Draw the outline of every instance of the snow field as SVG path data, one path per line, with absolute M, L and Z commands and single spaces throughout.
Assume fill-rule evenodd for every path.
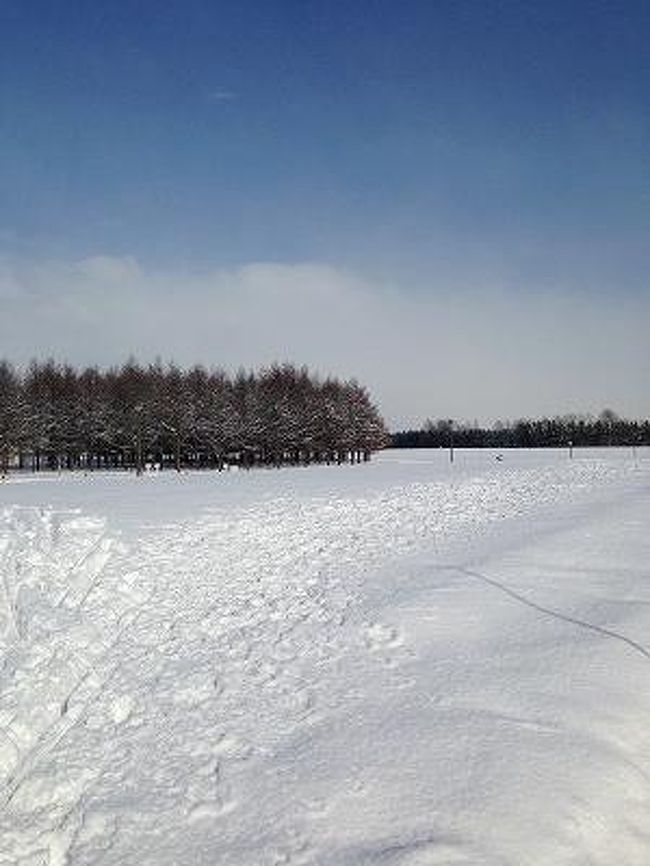
M 323 866 L 463 864 L 648 864 L 650 746 L 645 723 L 650 706 L 648 553 L 649 461 L 607 451 L 570 461 L 563 455 L 508 454 L 504 466 L 484 452 L 462 455 L 450 468 L 441 453 L 386 452 L 371 466 L 216 475 L 67 477 L 11 482 L 0 488 L 2 682 L 0 696 L 0 864 L 318 864 Z

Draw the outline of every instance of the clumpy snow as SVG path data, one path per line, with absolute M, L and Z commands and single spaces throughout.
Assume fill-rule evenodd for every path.
M 226 473 L 16 476 L 0 486 L 0 863 L 25 866 L 100 864 L 264 866 L 424 866 L 463 864 L 648 866 L 650 852 L 650 453 L 605 449 L 587 452 L 506 452 L 500 462 L 491 451 L 459 452 L 452 466 L 445 451 L 387 451 L 365 466 Z

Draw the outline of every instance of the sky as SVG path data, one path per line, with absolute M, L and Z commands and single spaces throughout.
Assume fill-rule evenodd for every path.
M 79 364 L 113 364 L 130 355 L 236 368 L 288 359 L 323 372 L 357 377 L 369 387 L 391 428 L 418 425 L 427 417 L 488 420 L 613 408 L 632 417 L 650 416 L 650 51 L 650 3 L 633 0 L 412 0 L 215 2 L 211 0 L 4 0 L 0 5 L 0 354 L 18 362 L 50 355 Z

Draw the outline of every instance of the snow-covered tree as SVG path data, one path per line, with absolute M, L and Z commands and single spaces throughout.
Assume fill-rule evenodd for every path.
M 91 367 L 81 370 L 52 361 L 33 362 L 20 374 L 7 361 L 0 364 L 0 466 L 6 471 L 14 455 L 29 455 L 33 468 L 135 468 L 139 473 L 149 461 L 180 470 L 184 466 L 223 468 L 226 462 L 237 462 L 243 467 L 295 463 L 359 461 L 387 443 L 386 429 L 366 390 L 355 381 L 344 382 L 331 378 L 322 382 L 304 367 L 275 363 L 257 372 L 241 370 L 232 378 L 222 371 L 197 366 L 187 371 L 171 363 L 165 366 L 159 361 L 144 367 L 131 358 L 124 365 L 104 371 Z

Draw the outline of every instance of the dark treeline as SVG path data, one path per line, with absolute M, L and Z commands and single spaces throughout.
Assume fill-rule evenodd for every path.
M 233 376 L 198 366 L 185 371 L 173 364 L 141 366 L 134 361 L 105 371 L 94 367 L 80 370 L 51 360 L 31 363 L 24 371 L 0 360 L 0 469 L 80 469 L 119 468 L 141 470 L 148 464 L 177 468 L 222 468 L 233 463 L 246 468 L 259 465 L 360 462 L 389 441 L 384 425 L 366 390 L 355 381 L 321 380 L 306 369 L 288 364 L 274 365 L 257 372 L 240 372 Z
M 437 447 L 498 448 L 565 447 L 650 445 L 650 420 L 632 421 L 620 418 L 612 410 L 604 410 L 598 417 L 570 415 L 538 419 L 522 419 L 511 422 L 497 422 L 490 428 L 477 425 L 457 423 L 447 419 L 426 422 L 421 429 L 394 433 L 391 438 L 391 446 L 400 448 Z

